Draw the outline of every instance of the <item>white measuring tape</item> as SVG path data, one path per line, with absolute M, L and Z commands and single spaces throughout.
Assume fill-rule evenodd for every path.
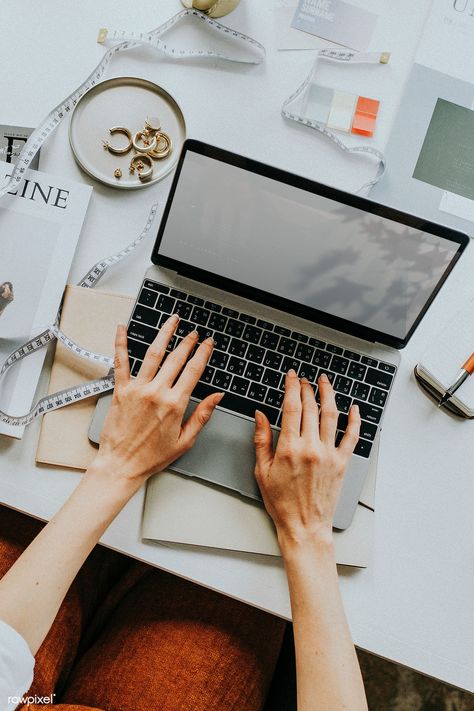
M 325 124 L 307 117 L 303 117 L 289 108 L 298 99 L 302 98 L 313 80 L 317 69 L 319 59 L 352 64 L 359 63 L 387 64 L 390 56 L 387 52 L 379 53 L 372 52 L 360 53 L 348 50 L 341 50 L 323 49 L 318 52 L 310 73 L 292 95 L 286 99 L 282 106 L 281 113 L 285 118 L 310 127 L 324 135 L 336 144 L 340 149 L 349 154 L 366 154 L 373 155 L 378 161 L 378 169 L 374 178 L 359 188 L 358 192 L 369 189 L 379 181 L 386 171 L 386 160 L 384 155 L 378 148 L 365 144 L 361 146 L 349 146 L 345 143 L 334 133 L 327 128 Z
M 0 189 L 0 197 L 18 187 L 36 154 L 48 137 L 65 117 L 70 114 L 81 97 L 99 82 L 114 55 L 141 45 L 148 45 L 169 57 L 177 59 L 214 57 L 228 61 L 256 64 L 264 60 L 265 48 L 257 41 L 220 23 L 193 9 L 185 9 L 152 31 L 145 33 L 127 33 L 123 31 L 102 29 L 99 33 L 98 42 L 112 41 L 118 43 L 107 51 L 99 63 L 81 85 L 49 113 L 41 123 L 32 133 L 21 151 L 11 177 Z M 173 48 L 160 37 L 187 17 L 197 22 L 201 22 L 223 37 L 234 40 L 245 50 L 250 46 L 256 52 L 256 56 L 237 56 L 215 50 L 190 50 Z M 114 374 L 110 373 L 102 378 L 61 391 L 42 398 L 28 413 L 20 416 L 10 415 L 0 410 L 0 422 L 14 426 L 26 426 L 42 414 L 107 391 L 114 388 Z M 58 329 L 58 321 L 33 338 L 31 338 L 9 355 L 0 368 L 0 378 L 16 363 L 57 340 L 75 355 L 113 368 L 113 359 L 82 348 Z M 145 227 L 135 240 L 118 252 L 97 262 L 77 284 L 82 287 L 90 288 L 95 286 L 110 266 L 117 263 L 132 252 L 142 241 L 150 230 L 158 208 L 156 203 L 151 209 Z

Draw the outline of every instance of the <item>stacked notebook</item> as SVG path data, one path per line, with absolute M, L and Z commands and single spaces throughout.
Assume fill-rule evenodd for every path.
M 281 556 L 273 523 L 263 508 L 257 503 L 200 481 L 167 471 L 152 478 L 148 484 L 142 526 L 143 541 L 221 549 L 274 556 Z M 67 286 L 61 318 L 61 329 L 71 338 L 84 347 L 111 356 L 117 323 L 126 323 L 135 298 L 72 286 Z M 96 400 L 92 398 L 44 415 L 36 458 L 38 462 L 86 470 L 98 449 L 88 439 L 88 428 L 94 411 Z M 369 560 L 373 534 L 376 467 L 377 457 L 375 452 L 372 467 L 352 524 L 348 529 L 334 533 L 337 563 L 365 568 Z M 58 343 L 48 392 L 54 392 L 105 374 L 106 368 L 75 357 Z

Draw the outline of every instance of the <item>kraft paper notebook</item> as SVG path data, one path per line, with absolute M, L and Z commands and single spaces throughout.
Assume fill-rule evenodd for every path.
M 263 509 L 256 504 L 225 491 L 171 472 L 164 472 L 151 480 L 148 487 L 143 521 L 142 536 L 144 540 L 209 547 L 272 555 L 280 555 L 272 523 Z M 94 351 L 112 356 L 116 324 L 127 322 L 135 298 L 72 286 L 67 286 L 61 317 L 61 329 L 76 342 Z M 85 470 L 98 450 L 88 439 L 88 430 L 97 399 L 92 398 L 44 415 L 36 457 L 37 462 Z M 374 456 L 371 470 L 352 525 L 345 531 L 335 533 L 337 563 L 361 567 L 367 566 L 371 547 L 373 531 L 376 467 L 377 457 Z M 58 343 L 48 391 L 53 392 L 104 375 L 106 368 L 75 357 Z

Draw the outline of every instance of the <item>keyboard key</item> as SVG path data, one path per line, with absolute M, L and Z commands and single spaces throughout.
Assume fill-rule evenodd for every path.
M 312 337 L 310 337 L 309 340 L 309 344 L 316 347 L 317 348 L 321 349 L 325 349 L 326 344 L 322 341 Z
M 222 308 L 222 313 L 226 316 L 230 317 L 234 319 L 237 319 L 239 315 L 238 313 L 239 312 L 232 309 L 225 307 Z
M 372 443 L 367 441 L 363 439 L 359 439 L 359 440 L 354 450 L 354 454 L 367 458 L 369 457 L 372 447 Z
M 379 363 L 379 369 L 392 374 L 396 372 L 396 367 L 392 365 L 385 363 Z
M 230 342 L 230 336 L 220 333 L 216 332 L 214 334 L 215 348 L 222 351 L 226 351 Z
M 334 355 L 329 366 L 331 370 L 337 373 L 345 374 L 349 365 L 349 361 L 348 360 L 337 355 Z
M 264 385 L 267 385 L 276 389 L 278 387 L 282 377 L 280 373 L 271 369 L 267 368 L 266 367 L 262 381 Z
M 370 388 L 367 384 L 359 382 L 355 382 L 352 388 L 351 395 L 355 398 L 366 400 L 369 394 Z
M 194 307 L 190 320 L 195 323 L 201 325 L 206 325 L 209 318 L 210 312 L 206 309 L 196 306 Z
M 167 286 L 150 280 L 145 280 L 144 285 L 146 288 L 154 290 L 158 292 L 161 292 L 166 294 L 170 292 L 170 287 Z
M 229 363 L 227 367 L 227 371 L 231 373 L 239 376 L 243 375 L 246 367 L 246 361 L 243 360 L 236 357 L 231 357 Z
M 337 431 L 336 434 L 335 441 L 335 445 L 337 448 L 340 444 L 344 436 L 344 432 L 340 431 Z
M 266 404 L 276 407 L 280 409 L 282 405 L 284 395 L 283 392 L 270 388 L 267 395 L 265 399 Z
M 249 389 L 248 393 L 248 397 L 259 402 L 263 402 L 265 398 L 266 393 L 268 389 L 267 387 L 257 383 L 252 382 Z
M 174 313 L 178 314 L 182 320 L 183 319 L 188 320 L 191 314 L 192 310 L 192 305 L 182 300 L 178 300 L 175 305 L 174 309 Z
M 298 370 L 301 364 L 298 360 L 292 359 L 294 358 L 285 357 L 281 365 L 280 370 L 285 374 L 291 369 L 295 370 L 295 372 L 298 372 Z
M 265 330 L 270 330 L 270 332 L 273 328 L 273 324 L 267 321 L 260 319 L 258 319 L 256 325 L 264 329 Z
M 142 342 L 135 341 L 134 339 L 128 338 L 128 352 L 131 357 L 143 360 L 147 351 L 148 345 Z
M 215 373 L 213 380 L 213 385 L 215 385 L 217 389 L 221 390 L 225 390 L 229 387 L 232 377 L 229 373 L 217 370 Z
M 157 299 L 157 294 L 150 290 L 143 287 L 140 294 L 138 299 L 138 303 L 139 303 L 152 308 L 155 306 Z
M 350 362 L 347 374 L 350 377 L 356 380 L 363 380 L 365 376 L 366 370 L 367 372 L 367 367 L 358 363 Z
M 361 437 L 371 441 L 374 441 L 378 428 L 376 425 L 363 421 L 361 421 L 360 436 Z
M 297 348 L 295 353 L 295 357 L 306 362 L 310 363 L 313 357 L 315 349 L 311 346 L 303 344 L 297 346 Z
M 325 351 L 317 349 L 313 358 L 312 363 L 319 366 L 323 368 L 327 368 L 331 359 L 331 354 Z
M 362 419 L 377 424 L 380 422 L 381 417 L 383 410 L 380 408 L 365 402 L 357 400 L 353 403 L 358 405 L 360 410 L 360 414 Z
M 369 399 L 368 401 L 372 404 L 382 407 L 384 406 L 387 398 L 387 392 L 374 387 L 373 387 L 370 393 Z
M 261 346 L 270 350 L 275 350 L 279 341 L 279 336 L 276 334 L 268 331 L 264 331 L 261 340 L 260 344 Z
M 317 367 L 310 365 L 306 363 L 302 363 L 299 368 L 298 375 L 301 378 L 306 378 L 311 382 L 309 383 L 314 383 L 316 379 L 318 370 Z
M 173 289 L 170 290 L 170 296 L 171 296 L 177 299 L 183 300 L 185 301 L 188 295 L 184 292 L 173 288 Z
M 215 303 L 210 301 L 206 301 L 204 305 L 206 309 L 207 309 L 214 312 L 220 312 L 222 309 L 221 305 Z
M 228 354 L 222 352 L 218 350 L 214 349 L 210 358 L 209 363 L 212 366 L 219 369 L 225 369 L 229 358 Z
M 158 299 L 156 306 L 157 310 L 170 314 L 174 313 L 174 308 L 176 301 L 172 298 L 163 294 L 161 294 Z
M 259 365 L 255 363 L 248 363 L 245 372 L 245 376 L 251 380 L 259 382 L 261 380 L 264 370 L 263 366 Z
M 241 313 L 239 317 L 239 320 L 243 321 L 245 323 L 254 325 L 256 322 L 256 318 L 252 316 L 247 314 Z
M 341 355 L 343 354 L 343 350 L 342 348 L 332 344 L 327 344 L 326 349 L 328 351 L 334 354 Z
M 274 332 L 282 336 L 288 336 L 292 335 L 290 330 L 286 328 L 281 326 L 275 325 L 274 328 Z
M 227 318 L 221 314 L 217 313 L 211 313 L 208 323 L 209 327 L 217 331 L 224 331 L 227 322 Z
M 351 405 L 351 398 L 344 395 L 340 393 L 335 393 L 335 397 L 337 409 L 341 412 L 348 413 L 349 409 Z
M 297 343 L 294 341 L 285 337 L 282 337 L 278 345 L 277 350 L 278 352 L 292 357 L 296 349 Z
M 247 325 L 242 336 L 244 340 L 248 341 L 254 344 L 258 344 L 259 341 L 262 334 L 262 330 L 256 327 L 257 326 Z
M 229 353 L 236 356 L 236 357 L 243 358 L 245 354 L 247 347 L 247 343 L 236 338 L 232 338 L 228 349 Z
M 214 332 L 206 326 L 201 326 L 199 325 L 195 327 L 199 335 L 199 342 L 202 342 L 208 338 L 213 338 Z
M 344 413 L 340 412 L 338 418 L 337 429 L 342 431 L 345 432 L 348 422 L 348 415 Z
M 334 382 L 334 389 L 338 392 L 348 395 L 350 392 L 353 381 L 346 377 L 338 375 Z
M 265 353 L 265 349 L 255 345 L 251 344 L 248 347 L 246 355 L 247 360 L 257 363 L 261 363 L 263 359 Z
M 175 332 L 178 337 L 184 337 L 190 333 L 190 332 L 195 330 L 195 324 L 188 321 L 183 320 L 179 322 Z
M 393 375 L 384 372 L 373 368 L 369 368 L 367 373 L 365 377 L 365 382 L 387 390 L 390 388 L 393 379 Z
M 283 359 L 283 355 L 271 351 L 267 351 L 264 358 L 263 363 L 265 366 L 273 369 L 278 370 Z
M 153 341 L 157 334 L 157 330 L 146 325 L 142 323 L 131 321 L 128 328 L 128 336 L 137 340 L 142 341 L 149 344 Z
M 243 323 L 233 319 L 229 319 L 225 330 L 226 334 L 240 338 L 243 332 L 245 327 Z
M 348 350 L 344 350 L 344 351 L 343 355 L 351 360 L 358 361 L 360 361 L 361 357 L 361 355 L 352 351 Z
M 188 295 L 187 299 L 189 303 L 190 303 L 197 306 L 203 306 L 205 301 L 201 298 L 193 295 Z
M 132 318 L 133 320 L 141 322 L 156 328 L 158 324 L 160 313 L 153 309 L 137 304 L 133 313 Z
M 292 332 L 291 337 L 295 340 L 301 343 L 308 343 L 309 339 L 310 338 L 306 335 L 296 332 Z
M 336 376 L 335 374 L 331 372 L 326 370 L 320 369 L 320 370 L 317 377 L 318 379 L 324 372 L 328 378 L 332 384 Z
M 208 365 L 205 369 L 200 379 L 203 382 L 207 383 L 211 383 L 216 370 L 212 367 Z
M 376 359 L 365 356 L 361 356 L 361 362 L 365 364 L 375 368 L 378 366 L 378 362 Z
M 238 376 L 234 376 L 231 383 L 230 391 L 239 395 L 245 396 L 249 387 L 250 383 L 247 379 Z
M 142 362 L 143 361 L 136 359 L 138 360 L 135 360 L 132 367 L 131 368 L 131 375 L 132 377 L 136 377 L 137 376 L 141 366 Z

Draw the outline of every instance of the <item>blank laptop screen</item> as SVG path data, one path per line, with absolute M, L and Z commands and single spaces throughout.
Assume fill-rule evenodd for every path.
M 159 254 L 184 263 L 391 336 L 404 340 L 460 248 L 456 242 L 422 231 L 204 155 L 187 150 L 159 247 Z

